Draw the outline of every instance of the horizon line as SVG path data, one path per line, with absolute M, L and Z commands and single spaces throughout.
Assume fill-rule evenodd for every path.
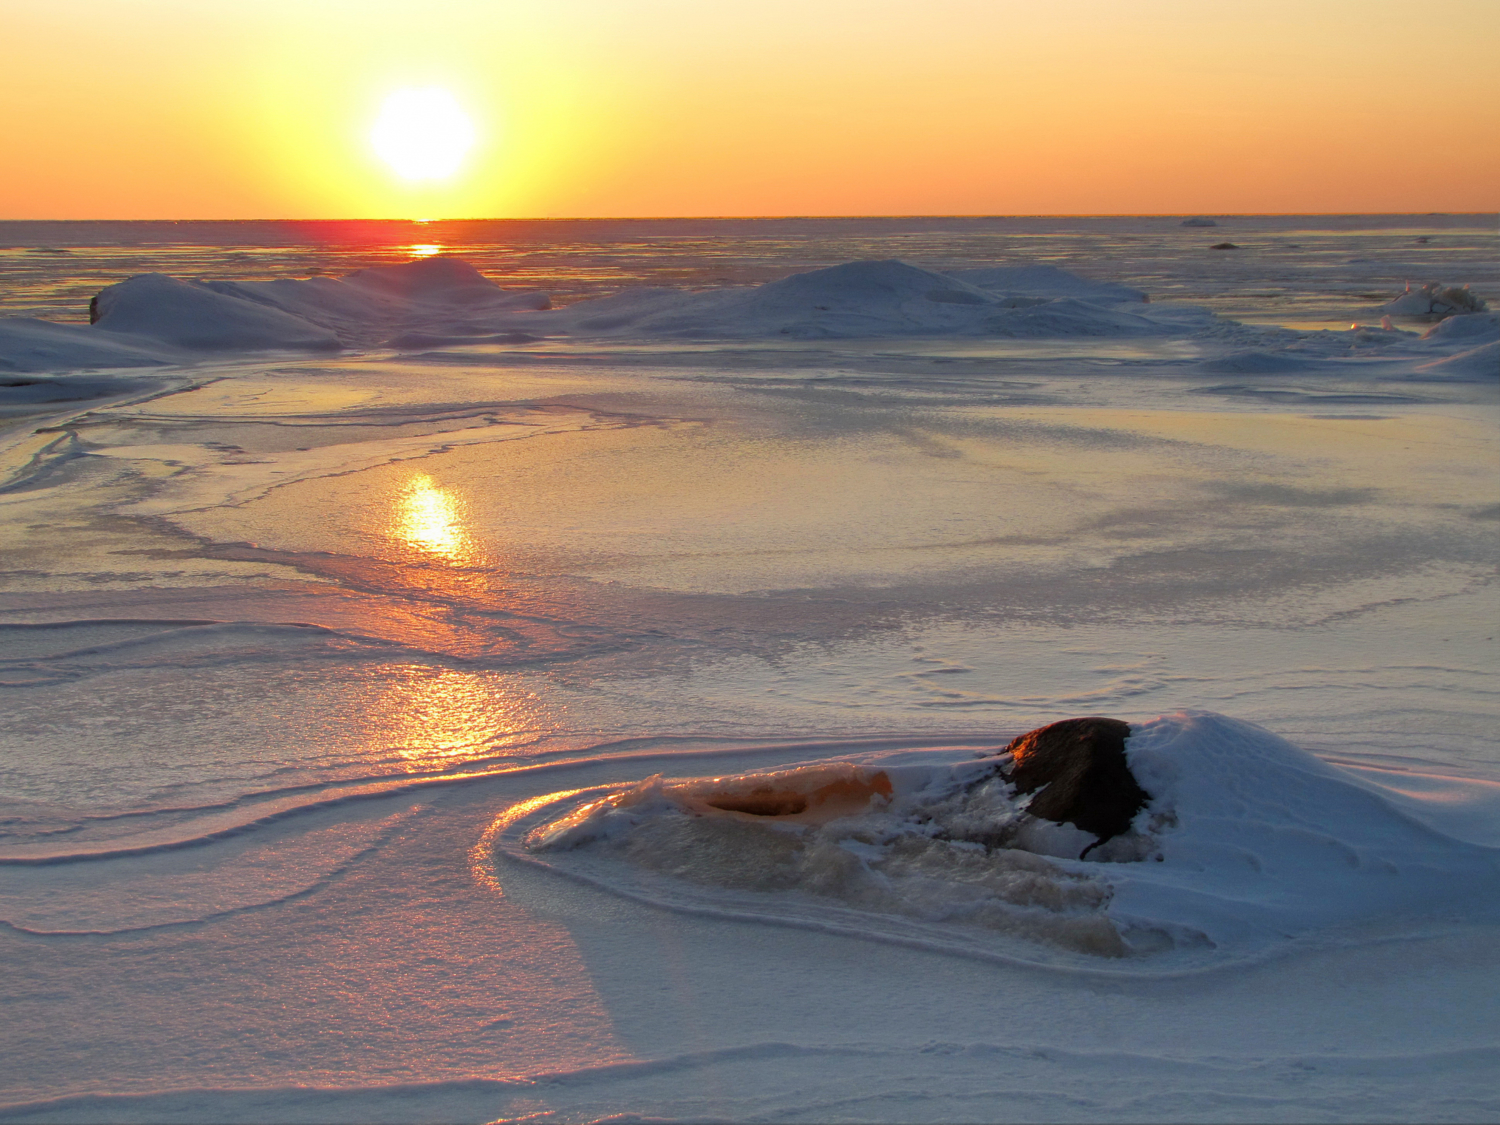
M 0 223 L 400 223 L 419 225 L 460 222 L 646 222 L 727 221 L 930 220 L 1025 219 L 1226 218 L 1415 217 L 1500 217 L 1500 211 L 1340 211 L 1230 212 L 1226 211 L 1083 213 L 1000 213 L 726 215 L 490 216 L 427 218 L 375 217 L 353 218 L 226 217 L 212 218 L 0 218 Z

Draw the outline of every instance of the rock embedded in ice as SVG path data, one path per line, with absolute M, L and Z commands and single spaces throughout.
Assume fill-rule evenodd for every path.
M 1034 794 L 1025 809 L 1030 815 L 1058 823 L 1069 823 L 1100 838 L 1082 853 L 1128 831 L 1133 820 L 1150 799 L 1128 768 L 1124 745 L 1131 728 L 1122 721 L 1095 716 L 1059 721 L 1018 737 L 1005 748 L 1013 761 L 1006 773 L 1019 794 Z
M 1222 243 L 1212 245 L 1209 249 L 1216 250 L 1231 250 L 1241 248 L 1237 245 L 1230 242 L 1220 242 Z

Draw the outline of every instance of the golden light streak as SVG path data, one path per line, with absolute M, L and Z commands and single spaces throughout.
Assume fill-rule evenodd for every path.
M 457 563 L 469 563 L 475 554 L 470 537 L 464 525 L 461 503 L 451 490 L 440 488 L 427 474 L 415 474 L 396 498 L 397 515 L 391 530 L 394 537 L 417 550 Z
M 535 694 L 489 674 L 415 664 L 400 668 L 401 677 L 371 707 L 376 732 L 370 752 L 395 755 L 403 760 L 447 769 L 460 762 L 488 759 L 507 748 L 527 745 L 555 728 L 546 718 L 541 701 Z
M 502 896 L 503 890 L 498 880 L 494 860 L 495 841 L 506 828 L 538 809 L 553 803 L 563 801 L 585 791 L 580 789 L 543 794 L 521 801 L 511 806 L 492 822 L 471 849 L 469 855 L 471 876 L 481 885 Z

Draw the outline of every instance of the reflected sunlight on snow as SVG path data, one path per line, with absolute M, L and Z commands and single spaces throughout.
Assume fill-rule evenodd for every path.
M 461 761 L 489 758 L 509 747 L 525 745 L 555 728 L 536 695 L 488 674 L 412 664 L 404 667 L 405 674 L 374 702 L 370 714 L 374 729 L 372 750 L 435 767 L 449 767 Z
M 415 474 L 396 498 L 397 516 L 391 531 L 393 536 L 409 546 L 459 564 L 470 562 L 475 553 L 464 523 L 461 503 L 452 490 L 438 487 L 427 474 Z

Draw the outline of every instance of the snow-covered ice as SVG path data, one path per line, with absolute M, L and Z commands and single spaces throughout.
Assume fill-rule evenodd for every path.
M 34 299 L 0 322 L 0 539 L 6 559 L 0 596 L 0 939 L 7 967 L 0 1121 L 974 1120 L 1492 1120 L 1500 1106 L 1500 767 L 1494 741 L 1499 356 L 1495 314 L 1379 311 L 1406 277 L 1455 277 L 1493 298 L 1494 231 L 1454 220 L 1217 220 L 1221 233 L 1180 217 L 1153 220 L 764 223 L 518 227 L 427 257 L 284 246 L 255 224 L 201 230 L 15 259 Z M 1010 738 L 1047 721 L 1092 713 L 1128 721 L 1127 761 L 1150 799 L 1128 832 L 1107 841 L 1033 817 L 995 765 Z M 69 271 L 98 278 L 94 324 Z

